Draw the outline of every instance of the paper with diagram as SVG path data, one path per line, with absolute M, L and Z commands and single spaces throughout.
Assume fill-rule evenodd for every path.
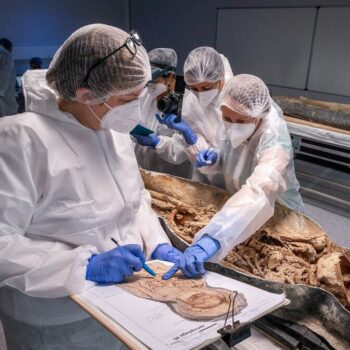
M 207 294 L 203 297 L 196 293 L 198 286 L 204 282 L 200 280 L 188 280 L 191 284 L 195 283 L 195 289 L 189 291 L 184 279 L 180 279 L 180 285 L 173 281 L 168 284 L 174 283 L 172 288 L 164 284 L 159 284 L 155 281 L 132 285 L 135 289 L 132 295 L 126 284 L 102 286 L 96 286 L 84 293 L 74 297 L 75 300 L 81 300 L 84 304 L 101 311 L 106 316 L 120 326 L 130 334 L 151 349 L 164 349 L 179 350 L 192 349 L 219 338 L 218 329 L 223 327 L 225 316 L 221 310 L 217 310 L 218 300 L 221 296 L 220 292 L 213 296 Z M 230 278 L 208 271 L 205 276 L 206 287 L 211 291 L 235 291 L 242 297 L 235 303 L 235 319 L 244 322 L 250 322 L 287 303 L 284 294 L 278 294 L 270 293 Z M 207 319 L 193 320 L 192 315 L 198 313 L 198 308 L 202 302 L 209 308 L 214 307 L 212 310 L 215 315 L 215 319 Z M 174 298 L 175 293 L 180 299 L 185 298 L 185 314 L 178 311 L 174 305 Z M 160 289 L 168 287 L 168 291 L 153 293 L 158 284 Z M 150 266 L 157 270 L 160 262 L 149 262 Z M 167 299 L 162 301 L 154 301 L 150 294 L 157 294 L 157 298 Z M 163 262 L 167 267 L 172 265 Z M 201 310 L 199 315 L 203 315 Z

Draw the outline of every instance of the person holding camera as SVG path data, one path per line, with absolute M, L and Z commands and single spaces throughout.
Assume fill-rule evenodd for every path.
M 233 75 L 230 65 L 226 58 L 211 47 L 200 47 L 191 51 L 184 64 L 184 77 L 187 87 L 183 100 L 182 113 L 182 120 L 178 123 L 177 116 L 173 114 L 167 115 L 162 118 L 158 117 L 159 122 L 165 124 L 170 128 L 179 131 L 183 136 L 182 140 L 175 139 L 167 140 L 168 145 L 162 145 L 164 150 L 159 150 L 158 152 L 162 151 L 170 156 L 173 150 L 180 149 L 184 152 L 195 167 L 200 168 L 205 172 L 205 167 L 213 164 L 218 160 L 220 142 L 224 135 L 224 129 L 220 109 L 220 93 L 224 85 L 226 80 L 230 79 Z M 203 176 L 194 168 L 192 174 L 192 180 L 203 182 L 208 182 L 207 178 Z M 206 153 L 203 159 L 198 159 L 197 154 L 202 151 Z M 222 184 L 222 180 L 214 184 L 218 185 Z M 219 176 L 214 178 L 219 181 Z
M 174 95 L 176 79 L 175 73 L 177 65 L 177 54 L 172 48 L 157 48 L 148 52 L 151 66 L 152 76 L 152 80 L 148 83 L 146 91 L 141 97 L 141 124 L 155 133 L 147 136 L 132 134 L 138 144 L 135 145 L 135 153 L 139 166 L 147 170 L 161 172 L 183 177 L 188 177 L 190 172 L 191 165 L 182 149 L 181 143 L 175 143 L 174 157 L 164 156 L 165 152 L 158 152 L 162 145 L 168 142 L 173 137 L 181 138 L 178 132 L 163 125 L 156 119 L 156 115 L 159 111 L 157 105 L 165 99 L 167 102 L 169 95 Z M 178 149 L 175 148 L 178 144 Z

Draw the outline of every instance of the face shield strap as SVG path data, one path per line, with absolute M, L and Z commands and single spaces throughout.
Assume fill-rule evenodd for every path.
M 175 73 L 176 69 L 177 68 L 170 65 L 164 65 L 151 62 L 150 61 L 151 67 L 151 71 L 152 77 L 151 82 L 155 82 L 157 80 L 161 77 L 166 76 L 170 73 L 176 74 Z

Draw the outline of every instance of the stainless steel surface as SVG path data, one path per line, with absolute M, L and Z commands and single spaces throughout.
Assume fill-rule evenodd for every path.
M 343 147 L 331 145 L 326 143 L 321 140 L 312 140 L 308 138 L 292 135 L 295 157 L 295 164 L 296 174 L 301 186 L 300 191 L 304 199 L 309 202 L 333 212 L 345 216 L 350 217 L 350 149 Z

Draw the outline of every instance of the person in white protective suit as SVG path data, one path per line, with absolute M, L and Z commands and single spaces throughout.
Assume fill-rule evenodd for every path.
M 12 52 L 13 45 L 11 41 L 5 38 L 1 38 L 0 41 L 0 117 L 12 115 L 17 113 L 18 105 L 16 99 L 16 93 L 15 89 L 16 83 L 16 76 L 15 72 L 14 63 L 11 52 Z
M 185 153 L 190 161 L 195 165 L 197 153 L 202 150 L 207 151 L 207 157 L 206 162 L 212 164 L 216 162 L 219 153 L 218 146 L 224 132 L 220 109 L 220 93 L 226 81 L 233 76 L 233 74 L 228 60 L 214 49 L 210 47 L 200 47 L 191 51 L 184 64 L 184 78 L 187 85 L 184 97 L 182 113 L 183 117 L 180 123 L 175 123 L 176 115 L 169 115 L 162 119 L 158 118 L 161 122 L 169 127 L 182 133 L 183 139 L 178 135 L 170 139 L 165 139 L 161 138 L 161 142 L 157 146 L 157 153 L 169 158 L 174 159 L 181 156 Z M 200 180 L 198 173 L 193 170 L 192 180 Z M 197 165 L 195 166 L 203 166 L 208 164 Z
M 286 123 L 273 104 L 267 87 L 262 80 L 257 77 L 246 74 L 241 74 L 232 78 L 226 83 L 222 93 L 221 109 L 227 135 L 227 139 L 222 141 L 220 160 L 216 164 L 198 169 L 206 175 L 210 183 L 215 184 L 222 182 L 223 187 L 233 195 L 224 206 L 212 219 L 209 224 L 197 233 L 191 246 L 186 249 L 180 263 L 166 273 L 166 278 L 170 278 L 180 268 L 187 277 L 194 277 L 204 273 L 203 263 L 209 260 L 215 262 L 222 260 L 233 247 L 246 240 L 264 224 L 274 214 L 274 205 L 276 201 L 298 212 L 303 212 L 303 203 L 299 191 L 299 184 L 295 175 L 292 146 Z M 204 162 L 205 151 L 201 151 L 197 156 L 199 162 Z
M 23 78 L 27 112 L 3 119 L 0 124 L 0 139 L 2 146 L 0 152 L 0 317 L 3 324 L 8 350 L 87 349 L 121 349 L 124 345 L 69 299 L 69 295 L 83 292 L 98 283 L 121 283 L 127 277 L 140 270 L 145 260 L 151 258 L 178 261 L 182 254 L 169 245 L 169 241 L 151 207 L 150 195 L 145 189 L 139 173 L 132 142 L 129 133 L 140 121 L 140 102 L 138 98 L 151 76 L 148 56 L 136 32 L 127 33 L 117 28 L 100 24 L 95 24 L 80 28 L 70 36 L 56 53 L 49 69 L 28 71 Z M 116 247 L 111 238 L 120 243 Z
M 144 94 L 141 98 L 141 107 L 142 125 L 155 132 L 148 137 L 141 135 L 133 135 L 138 143 L 135 148 L 135 152 L 139 166 L 147 170 L 170 174 L 182 177 L 188 178 L 191 164 L 187 159 L 186 154 L 181 154 L 176 160 L 165 158 L 164 160 L 157 152 L 157 146 L 160 141 L 160 136 L 167 138 L 171 138 L 177 132 L 163 125 L 157 120 L 156 115 L 159 111 L 157 107 L 157 102 L 163 97 L 175 90 L 176 77 L 175 73 L 177 65 L 177 54 L 172 48 L 157 48 L 148 52 L 152 73 L 152 81 L 148 83 L 147 88 Z

